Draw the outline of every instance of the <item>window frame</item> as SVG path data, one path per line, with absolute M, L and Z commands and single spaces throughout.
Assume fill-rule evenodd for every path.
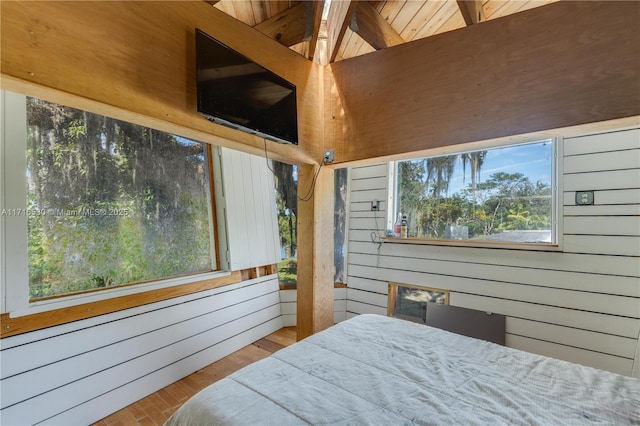
M 416 317 L 400 313 L 396 313 L 399 288 L 403 288 L 442 293 L 444 294 L 444 305 L 450 305 L 450 290 L 414 284 L 394 282 L 389 282 L 388 285 L 387 316 L 398 318 L 422 324 L 425 324 L 425 318 L 421 318 L 422 321 L 417 321 L 421 317 Z
M 511 138 L 475 143 L 456 145 L 437 150 L 437 152 L 424 152 L 419 155 L 405 156 L 402 160 L 390 161 L 388 165 L 388 203 L 390 207 L 387 212 L 387 229 L 393 229 L 398 212 L 397 200 L 398 196 L 398 161 L 409 161 L 413 159 L 454 155 L 478 151 L 520 146 L 550 141 L 552 146 L 551 183 L 552 194 L 551 221 L 551 233 L 552 241 L 548 243 L 526 243 L 502 241 L 480 240 L 459 240 L 428 238 L 402 238 L 388 235 L 381 238 L 383 243 L 477 248 L 542 251 L 562 251 L 562 222 L 563 215 L 562 188 L 559 178 L 562 174 L 563 140 L 562 136 L 551 136 L 542 138 L 519 138 L 515 141 Z
M 346 167 L 338 170 L 345 170 L 346 175 L 346 191 L 344 203 L 344 211 L 345 213 L 344 218 L 345 222 L 344 227 L 344 232 L 342 241 L 336 241 L 334 232 L 334 263 L 335 261 L 336 249 L 339 244 L 343 252 L 342 261 L 342 281 L 338 281 L 335 279 L 338 271 L 334 271 L 334 284 L 337 285 L 347 284 L 348 270 L 349 240 L 349 226 L 350 208 L 351 192 L 349 189 L 351 186 L 352 175 L 351 168 Z M 338 195 L 334 183 L 334 199 L 336 199 Z M 334 209 L 334 216 L 335 214 L 335 207 Z
M 223 209 L 218 209 L 219 201 L 220 170 L 218 157 L 214 152 L 217 147 L 206 148 L 210 190 L 207 195 L 211 217 L 210 230 L 212 257 L 214 270 L 206 272 L 125 284 L 109 288 L 95 289 L 29 301 L 28 257 L 27 244 L 27 215 L 0 215 L 0 265 L 2 269 L 0 274 L 1 312 L 14 318 L 82 305 L 141 293 L 230 276 L 226 252 L 226 219 L 221 214 Z M 26 148 L 27 124 L 26 95 L 0 89 L 0 118 L 3 130 L 0 134 L 0 185 L 2 192 L 0 199 L 0 212 L 8 206 L 26 206 Z

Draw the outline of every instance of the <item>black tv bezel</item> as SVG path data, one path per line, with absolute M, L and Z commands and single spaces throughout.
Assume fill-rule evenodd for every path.
M 195 52 L 196 60 L 196 84 L 197 112 L 210 121 L 220 125 L 252 134 L 271 141 L 286 144 L 298 145 L 297 101 L 297 89 L 294 84 L 256 62 L 220 41 L 198 28 L 197 27 L 195 32 L 196 48 Z M 248 127 L 238 122 L 220 117 L 203 106 L 202 97 L 203 88 L 198 75 L 202 67 L 199 43 L 199 35 L 203 36 L 227 50 L 231 53 L 262 69 L 268 75 L 271 82 L 291 90 L 295 99 L 296 108 L 293 108 L 295 127 L 294 132 L 296 138 L 290 138 L 283 135 L 274 134 L 266 129 L 259 129 Z

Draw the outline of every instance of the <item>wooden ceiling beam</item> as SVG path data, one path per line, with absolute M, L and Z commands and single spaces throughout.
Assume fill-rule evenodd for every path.
M 322 19 L 322 11 L 324 3 L 320 1 L 305 0 L 289 8 L 254 26 L 254 28 L 273 39 L 288 47 L 301 43 L 308 40 L 308 51 L 306 55 L 310 60 L 314 57 Z
M 204 1 L 212 6 L 213 6 L 219 2 L 221 0 L 204 0 Z
M 306 30 L 306 20 L 305 16 L 306 6 L 306 2 L 300 2 L 293 6 L 254 26 L 254 28 L 273 39 L 288 47 L 300 43 L 305 40 Z
M 468 26 L 482 22 L 486 20 L 486 16 L 482 4 L 482 0 L 456 0 L 461 13 L 467 25 Z
M 350 23 L 350 29 L 355 32 L 363 39 L 375 49 L 379 50 L 406 42 L 395 30 L 378 12 L 368 1 L 357 2 L 357 6 Z
M 324 1 L 313 1 L 307 0 L 305 3 L 307 8 L 306 21 L 306 29 L 307 35 L 310 31 L 311 33 L 308 56 L 311 61 L 314 57 L 316 52 L 322 19 L 322 14 L 324 6 Z
M 331 3 L 327 19 L 327 27 L 328 31 L 327 38 L 327 54 L 330 62 L 334 61 L 336 57 L 352 15 L 357 5 L 358 1 L 348 0 L 333 0 Z

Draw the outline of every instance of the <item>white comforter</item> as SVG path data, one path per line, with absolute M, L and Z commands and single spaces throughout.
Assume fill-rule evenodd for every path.
M 208 425 L 221 424 L 254 425 L 270 424 L 274 425 L 315 424 L 342 425 L 481 424 L 485 425 L 640 424 L 640 380 L 524 352 L 417 324 L 377 315 L 360 315 L 277 352 L 270 357 L 244 368 L 198 393 L 168 420 L 167 425 Z

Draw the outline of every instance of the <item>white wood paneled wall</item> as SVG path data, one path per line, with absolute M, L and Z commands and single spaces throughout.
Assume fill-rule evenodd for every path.
M 225 148 L 220 148 L 222 160 L 222 178 L 224 203 L 217 203 L 223 205 L 227 226 L 227 235 L 231 236 L 227 241 L 231 271 L 273 264 L 281 261 L 275 197 L 275 189 L 274 178 L 264 158 L 249 154 Z
M 277 275 L 272 275 L 68 324 L 3 339 L 1 343 L 1 424 L 90 424 L 183 377 L 281 328 L 282 323 Z
M 507 318 L 506 345 L 627 375 L 639 376 L 640 292 L 640 129 L 634 129 L 602 134 L 566 138 L 563 143 L 563 174 L 558 183 L 563 205 L 561 252 L 512 250 L 385 243 L 381 245 L 371 241 L 385 230 L 388 164 L 354 168 L 351 173 L 348 261 L 347 317 L 363 313 L 386 314 L 388 282 L 393 281 L 452 290 L 449 301 L 453 305 L 505 314 Z M 575 206 L 575 191 L 595 190 L 595 206 Z M 370 203 L 373 199 L 382 201 L 380 213 L 370 212 Z
M 296 326 L 297 316 L 297 290 L 280 290 L 280 295 L 282 314 L 283 324 L 285 327 Z M 347 288 L 334 288 L 334 324 L 346 320 L 346 304 Z

